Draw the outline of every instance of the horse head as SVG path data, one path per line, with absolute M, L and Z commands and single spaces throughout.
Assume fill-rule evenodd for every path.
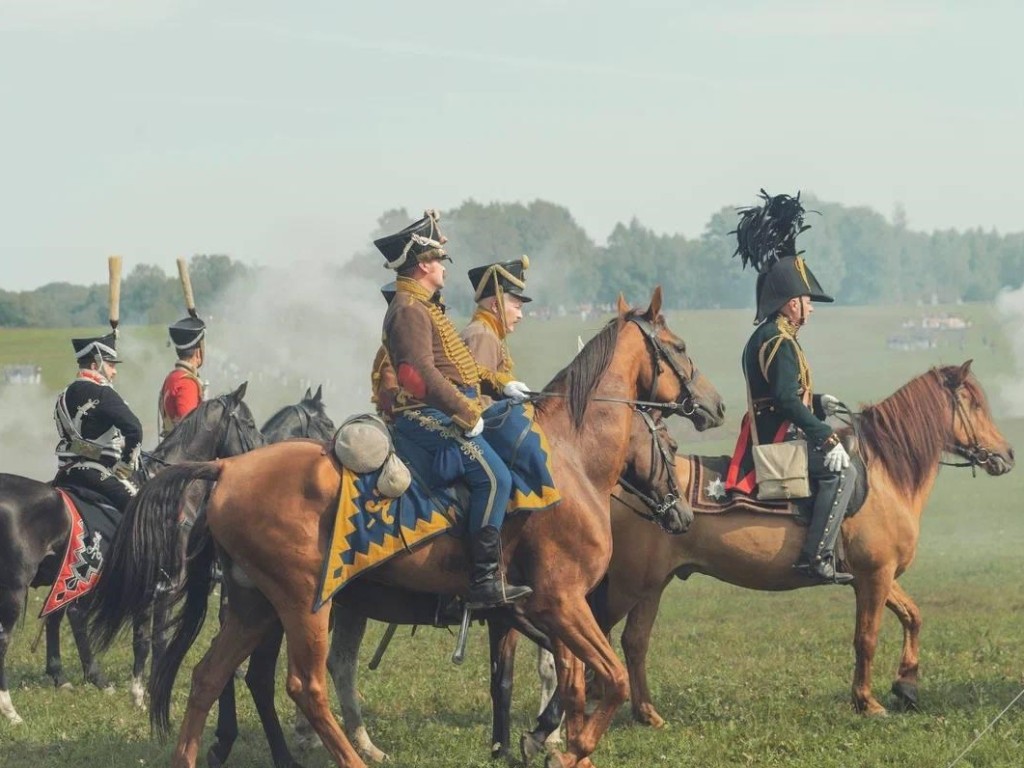
M 308 387 L 303 397 L 297 404 L 285 406 L 266 421 L 261 430 L 267 441 L 271 443 L 293 438 L 307 438 L 326 441 L 332 437 L 336 428 L 333 422 L 327 414 L 322 401 L 322 385 L 313 393 Z
M 944 387 L 949 393 L 952 409 L 952 423 L 949 440 L 944 450 L 965 458 L 972 466 L 982 466 L 989 475 L 997 476 L 1009 472 L 1015 465 L 1013 448 L 993 422 L 987 399 L 978 381 L 970 370 L 972 359 L 962 365 L 941 367 L 937 371 Z
M 647 510 L 636 508 L 624 501 L 623 503 L 639 515 L 656 523 L 671 535 L 685 533 L 693 521 L 693 511 L 683 497 L 676 471 L 676 453 L 679 446 L 670 434 L 660 413 L 637 408 L 634 412 L 627 451 L 626 464 L 619 481 L 620 485 L 644 504 Z
M 665 414 L 677 413 L 691 420 L 698 431 L 722 425 L 724 418 L 725 406 L 720 395 L 707 377 L 700 372 L 687 352 L 686 342 L 669 328 L 662 313 L 662 291 L 660 285 L 653 290 L 649 307 L 643 312 L 631 309 L 620 293 L 618 304 L 619 324 L 633 326 L 639 334 L 638 341 L 647 348 L 647 361 L 642 370 L 640 396 L 646 396 L 650 402 L 666 403 Z

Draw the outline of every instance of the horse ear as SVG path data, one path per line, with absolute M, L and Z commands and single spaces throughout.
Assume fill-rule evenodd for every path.
M 231 397 L 236 403 L 241 402 L 245 394 L 247 387 L 247 381 L 245 381 L 233 392 L 231 393 Z
M 652 322 L 658 317 L 661 311 L 662 303 L 662 289 L 660 285 L 657 285 L 653 291 L 649 307 L 645 314 L 646 319 Z
M 307 388 L 304 395 L 303 394 L 302 400 L 307 400 L 311 399 L 312 395 L 311 389 L 312 388 L 308 387 Z
M 623 294 L 620 292 L 617 302 L 617 312 L 620 317 L 623 317 L 632 309 L 626 301 Z
M 960 384 L 966 381 L 971 372 L 970 369 L 974 359 L 969 359 L 959 367 L 956 376 Z
M 313 396 L 314 402 L 318 404 L 322 401 L 322 384 L 319 384 L 316 392 Z

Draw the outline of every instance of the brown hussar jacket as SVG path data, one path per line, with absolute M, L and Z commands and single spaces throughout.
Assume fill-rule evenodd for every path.
M 478 307 L 471 321 L 462 331 L 461 336 L 476 362 L 483 367 L 512 377 L 514 364 L 504 339 L 504 334 L 500 333 L 501 320 L 493 313 Z M 485 408 L 490 405 L 491 399 L 485 395 L 481 397 Z
M 475 425 L 483 410 L 480 394 L 500 396 L 503 388 L 513 378 L 477 363 L 446 314 L 437 294 L 431 295 L 420 283 L 400 276 L 397 281 L 397 292 L 386 313 L 383 326 L 383 342 L 395 371 L 399 388 L 393 413 L 427 406 L 438 409 L 452 418 L 456 425 L 467 430 Z M 462 393 L 463 387 L 475 390 L 477 396 L 474 400 Z

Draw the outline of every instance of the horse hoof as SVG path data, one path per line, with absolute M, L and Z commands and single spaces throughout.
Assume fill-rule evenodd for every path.
M 633 711 L 634 720 L 639 723 L 657 729 L 662 729 L 666 724 L 666 722 L 655 709 L 652 705 L 643 705 Z
M 895 681 L 892 686 L 892 692 L 894 695 L 897 706 L 904 711 L 918 711 L 918 690 L 915 684 L 902 681 Z
M 509 756 L 507 746 L 501 742 L 492 742 L 491 749 L 491 759 L 507 758 Z
M 531 732 L 526 732 L 521 736 L 520 743 L 520 752 L 524 767 L 528 767 L 531 763 L 534 757 L 545 752 L 545 748 L 542 742 L 537 739 Z
M 229 751 L 222 755 L 219 752 L 220 745 L 219 742 L 210 747 L 207 753 L 207 764 L 208 768 L 222 768 L 227 758 Z
M 62 682 L 55 682 L 55 688 L 58 690 L 62 690 L 66 691 L 73 690 L 74 688 L 73 684 L 69 681 L 66 680 Z
M 108 683 L 105 687 L 97 686 L 101 690 L 103 694 L 110 696 L 114 695 L 116 691 L 115 687 L 112 683 Z

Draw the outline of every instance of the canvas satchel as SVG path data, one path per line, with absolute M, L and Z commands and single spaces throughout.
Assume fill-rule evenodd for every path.
M 758 499 L 767 501 L 774 500 L 802 499 L 811 496 L 809 479 L 807 442 L 801 439 L 777 443 L 759 444 L 749 380 L 745 375 L 747 386 L 747 397 L 753 460 L 757 485 L 756 494 Z

